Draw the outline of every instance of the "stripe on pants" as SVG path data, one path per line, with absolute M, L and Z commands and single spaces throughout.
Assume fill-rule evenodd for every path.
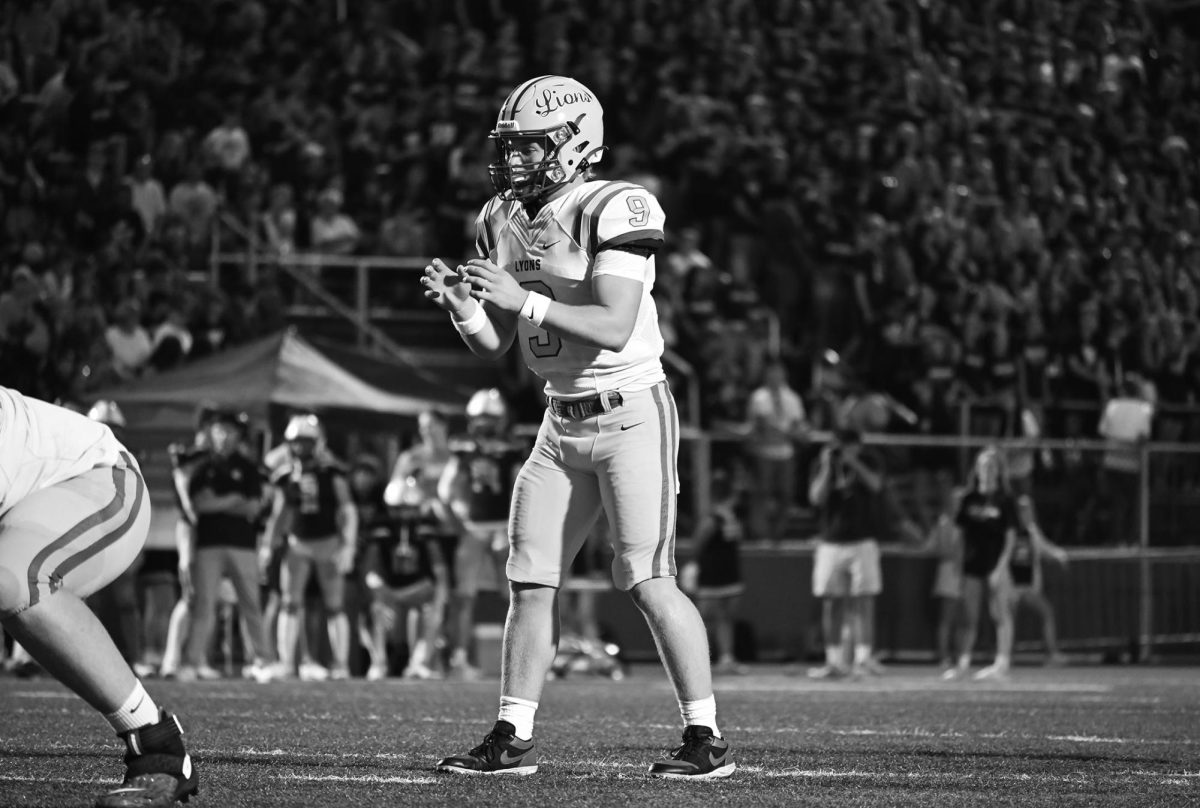
M 114 496 L 108 503 L 98 510 L 86 516 L 58 538 L 40 550 L 31 561 L 27 573 L 30 607 L 40 600 L 38 583 L 42 568 L 53 555 L 67 548 L 86 534 L 96 530 L 121 514 L 126 504 L 126 475 L 132 471 L 124 465 L 112 466 Z M 101 536 L 102 546 L 91 552 L 86 548 L 80 552 L 86 554 L 78 561 L 71 563 L 81 553 L 75 553 L 67 557 L 51 577 L 51 591 L 55 591 L 54 578 L 60 580 L 64 568 L 73 569 L 104 546 L 108 546 L 126 532 L 136 516 L 137 508 L 114 530 Z M 138 482 L 137 505 L 140 506 L 144 483 L 140 474 L 133 470 Z M 122 452 L 123 461 L 130 462 L 128 457 Z
M 61 580 L 73 570 L 123 537 L 137 520 L 144 499 L 145 485 L 142 475 L 133 469 L 125 469 L 121 485 L 128 485 L 126 477 L 132 476 L 135 483 L 135 491 L 132 505 L 127 509 L 124 521 L 117 527 L 103 536 L 99 540 L 66 559 L 55 571 L 54 576 Z M 124 501 L 124 491 L 122 491 L 122 500 Z
M 661 477 L 659 538 L 653 558 L 653 569 L 656 576 L 675 575 L 674 554 L 677 498 L 676 487 L 676 466 L 674 410 L 664 384 L 660 383 L 650 389 L 657 410 L 660 429 L 660 465 Z

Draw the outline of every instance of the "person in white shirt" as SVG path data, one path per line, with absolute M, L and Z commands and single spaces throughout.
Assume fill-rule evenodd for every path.
M 1106 521 L 1110 530 L 1109 542 L 1114 545 L 1136 545 L 1139 541 L 1141 447 L 1151 436 L 1154 413 L 1153 393 L 1141 379 L 1131 378 L 1123 383 L 1120 394 L 1106 402 L 1098 428 L 1100 436 L 1110 443 L 1101 462 L 1100 483 L 1098 489 L 1098 502 L 1107 504 L 1110 518 Z
M 178 719 L 155 704 L 85 599 L 110 584 L 135 561 L 146 540 L 151 520 L 149 495 L 137 462 L 106 424 L 0 386 L 0 625 L 38 664 L 102 715 L 127 747 L 125 780 L 95 801 L 97 808 L 174 805 L 197 791 L 198 777 L 184 746 Z
M 153 344 L 147 331 L 140 323 L 140 307 L 135 300 L 126 300 L 117 306 L 113 324 L 105 329 L 105 340 L 112 354 L 113 370 L 122 381 L 138 377 L 146 367 L 154 350 Z
M 311 224 L 311 236 L 312 248 L 315 252 L 328 254 L 345 255 L 351 254 L 357 246 L 361 235 L 358 227 L 351 217 L 341 212 L 343 197 L 341 191 L 335 188 L 327 188 L 318 197 L 318 211 Z
M 193 164 L 188 167 L 184 180 L 177 184 L 171 191 L 168 198 L 168 208 L 170 212 L 179 216 L 187 227 L 189 242 L 193 247 L 203 244 L 209 235 L 211 227 L 216 215 L 219 203 L 216 192 L 204 179 L 199 165 Z
M 612 529 L 614 583 L 631 597 L 646 619 L 673 687 L 684 726 L 683 743 L 648 769 L 651 776 L 686 779 L 726 778 L 736 767 L 730 747 L 717 726 L 706 630 L 694 603 L 677 587 L 674 548 L 678 482 L 679 419 L 661 361 L 664 345 L 654 300 L 655 255 L 663 246 L 665 215 L 656 197 L 645 187 L 628 182 L 589 180 L 590 169 L 605 153 L 602 107 L 590 89 L 566 76 L 543 76 L 521 83 L 504 102 L 491 137 L 498 158 L 488 168 L 496 194 L 485 203 L 476 223 L 478 257 L 454 269 L 436 258 L 421 277 L 426 297 L 447 311 L 467 346 L 480 357 L 499 359 L 516 343 L 528 368 L 544 380 L 548 405 L 534 446 L 514 485 L 508 524 L 510 601 L 504 639 L 499 718 L 478 747 L 440 760 L 437 771 L 477 775 L 526 775 L 538 771 L 532 728 L 541 692 L 556 655 L 558 596 L 576 556 L 603 510 Z
M 162 184 L 152 175 L 153 161 L 149 154 L 140 156 L 135 163 L 133 172 L 125 181 L 130 190 L 132 206 L 142 220 L 147 238 L 153 237 L 158 223 L 167 211 L 167 204 Z
M 786 367 L 780 359 L 769 361 L 764 370 L 763 384 L 752 392 L 747 405 L 748 451 L 753 463 L 755 484 L 752 488 L 752 529 L 755 535 L 776 542 L 781 539 L 796 495 L 796 440 L 802 438 L 808 431 L 805 407 L 801 398 L 788 384 Z

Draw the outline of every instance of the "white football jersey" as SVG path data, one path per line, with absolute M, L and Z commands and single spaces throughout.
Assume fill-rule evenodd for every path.
M 31 493 L 77 476 L 99 465 L 115 465 L 125 450 L 108 426 L 66 409 L 27 397 L 12 389 L 0 387 L 0 516 Z
M 567 304 L 592 303 L 591 283 L 596 255 L 603 249 L 631 243 L 661 246 L 665 215 L 657 199 L 647 189 L 629 182 L 589 181 L 545 205 L 531 222 L 522 203 L 491 198 L 476 220 L 478 253 L 515 277 L 523 287 Z M 651 292 L 655 278 L 654 256 L 650 256 L 631 277 L 644 283 L 633 335 L 621 351 L 612 351 L 567 341 L 518 318 L 517 340 L 529 369 L 545 381 L 545 394 L 558 398 L 582 398 L 602 391 L 647 389 L 666 378 L 660 361 L 664 345 Z

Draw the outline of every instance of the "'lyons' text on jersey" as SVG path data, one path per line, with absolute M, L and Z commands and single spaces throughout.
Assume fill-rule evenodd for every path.
M 514 272 L 535 272 L 541 270 L 541 258 L 531 258 L 529 259 L 519 259 L 514 261 Z

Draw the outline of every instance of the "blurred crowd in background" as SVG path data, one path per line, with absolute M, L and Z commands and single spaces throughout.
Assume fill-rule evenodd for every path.
M 855 11 L 833 0 L 594 2 L 484 0 L 387 2 L 16 0 L 0 11 L 0 369 L 6 383 L 45 398 L 81 399 L 105 382 L 154 372 L 280 327 L 286 319 L 286 290 L 270 267 L 254 281 L 223 273 L 219 287 L 191 280 L 208 271 L 212 235 L 224 215 L 268 252 L 457 257 L 469 253 L 471 222 L 488 188 L 486 135 L 503 94 L 528 75 L 567 72 L 592 87 L 604 103 L 609 144 L 600 176 L 639 179 L 659 194 L 669 215 L 669 251 L 660 261 L 657 295 L 669 347 L 701 372 L 704 422 L 741 421 L 770 353 L 777 348 L 804 397 L 821 395 L 809 383 L 830 349 L 863 387 L 887 393 L 915 413 L 918 431 L 957 431 L 956 406 L 968 398 L 1015 411 L 1066 400 L 1098 407 L 1132 377 L 1148 382 L 1163 405 L 1192 404 L 1200 385 L 1200 261 L 1196 131 L 1200 131 L 1200 48 L 1167 4 L 1041 0 L 867 0 Z M 399 307 L 422 305 L 410 277 L 399 272 L 389 301 Z M 1045 432 L 1067 429 L 1050 417 Z

